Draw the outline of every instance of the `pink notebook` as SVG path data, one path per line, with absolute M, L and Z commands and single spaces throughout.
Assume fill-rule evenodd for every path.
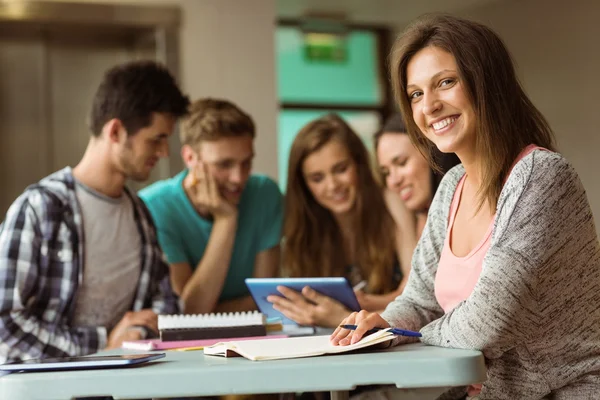
M 179 348 L 191 347 L 210 346 L 220 342 L 239 341 L 263 339 L 272 339 L 289 337 L 286 335 L 269 335 L 267 336 L 260 336 L 236 338 L 212 339 L 181 341 L 169 341 L 163 342 L 159 339 L 155 339 L 134 341 L 126 341 L 122 343 L 122 348 L 124 349 L 145 351 L 174 349 Z

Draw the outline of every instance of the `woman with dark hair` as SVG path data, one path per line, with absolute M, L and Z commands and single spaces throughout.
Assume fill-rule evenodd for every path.
M 386 194 L 377 184 L 367 149 L 357 134 L 338 115 L 330 114 L 309 123 L 298 133 L 291 147 L 285 200 L 283 266 L 286 275 L 293 277 L 318 277 L 345 276 L 354 285 L 366 280 L 365 291 L 357 293 L 361 307 L 375 311 L 384 309 L 387 304 L 400 294 L 410 270 L 410 259 L 417 241 L 413 234 L 406 234 L 401 228 L 410 223 L 411 215 L 393 193 Z M 282 296 L 268 296 L 275 308 L 291 319 L 301 324 L 335 328 L 349 312 L 343 305 L 306 287 L 301 294 L 284 287 L 279 287 Z
M 437 346 L 481 350 L 486 360 L 488 379 L 483 384 L 447 394 L 446 398 L 511 399 L 597 399 L 600 392 L 600 309 L 597 302 L 600 289 L 600 246 L 586 193 L 576 171 L 555 149 L 553 134 L 545 118 L 525 94 L 517 78 L 511 58 L 503 42 L 492 30 L 481 24 L 452 16 L 424 16 L 414 22 L 396 42 L 391 57 L 391 75 L 393 88 L 412 139 L 433 165 L 432 152 L 434 147 L 445 153 L 454 152 L 463 164 L 445 174 L 431 205 L 426 225 L 414 254 L 409 281 L 403 293 L 380 314 L 361 311 L 346 318 L 343 324 L 359 324 L 355 331 L 338 328 L 332 336 L 332 343 L 345 345 L 359 340 L 369 328 L 392 326 L 421 331 L 423 343 Z M 392 343 L 408 342 L 407 338 L 399 337 Z
M 382 129 L 374 135 L 374 145 L 378 164 L 383 182 L 388 189 L 399 195 L 401 199 L 409 210 L 414 214 L 416 221 L 417 238 L 420 236 L 425 225 L 429 208 L 434 195 L 444 174 L 454 166 L 461 162 L 454 153 L 443 153 L 435 149 L 433 154 L 440 169 L 438 170 L 431 168 L 425 157 L 412 143 L 401 115 L 396 114 L 387 120 Z

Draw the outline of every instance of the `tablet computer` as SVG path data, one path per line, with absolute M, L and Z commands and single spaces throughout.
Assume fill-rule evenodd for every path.
M 155 353 L 151 354 L 138 354 L 116 355 L 94 356 L 81 356 L 54 358 L 36 359 L 12 362 L 0 365 L 0 371 L 30 371 L 34 372 L 49 371 L 90 369 L 122 367 L 140 364 L 165 357 L 165 353 Z
M 300 292 L 306 285 L 320 293 L 335 299 L 347 307 L 350 311 L 360 311 L 360 306 L 353 290 L 347 279 L 342 277 L 328 277 L 326 278 L 246 278 L 245 282 L 260 312 L 264 314 L 269 318 L 281 318 L 283 324 L 296 324 L 295 322 L 287 318 L 278 311 L 274 310 L 271 303 L 266 300 L 267 296 L 272 295 L 281 295 L 276 288 L 279 284 Z

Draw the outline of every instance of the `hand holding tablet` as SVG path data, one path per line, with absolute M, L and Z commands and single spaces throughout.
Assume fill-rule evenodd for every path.
M 299 322 L 304 325 L 325 326 L 335 326 L 352 311 L 361 310 L 353 289 L 345 278 L 334 278 L 246 278 L 246 284 L 260 311 L 269 318 L 281 318 L 284 324 L 295 324 Z

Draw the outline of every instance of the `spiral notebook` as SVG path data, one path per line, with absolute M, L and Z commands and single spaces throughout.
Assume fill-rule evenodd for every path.
M 159 315 L 158 320 L 158 325 L 161 341 L 167 341 L 198 340 L 220 338 L 264 336 L 267 334 L 266 325 L 266 318 L 261 312 L 254 311 L 252 312 L 218 313 L 186 315 Z

